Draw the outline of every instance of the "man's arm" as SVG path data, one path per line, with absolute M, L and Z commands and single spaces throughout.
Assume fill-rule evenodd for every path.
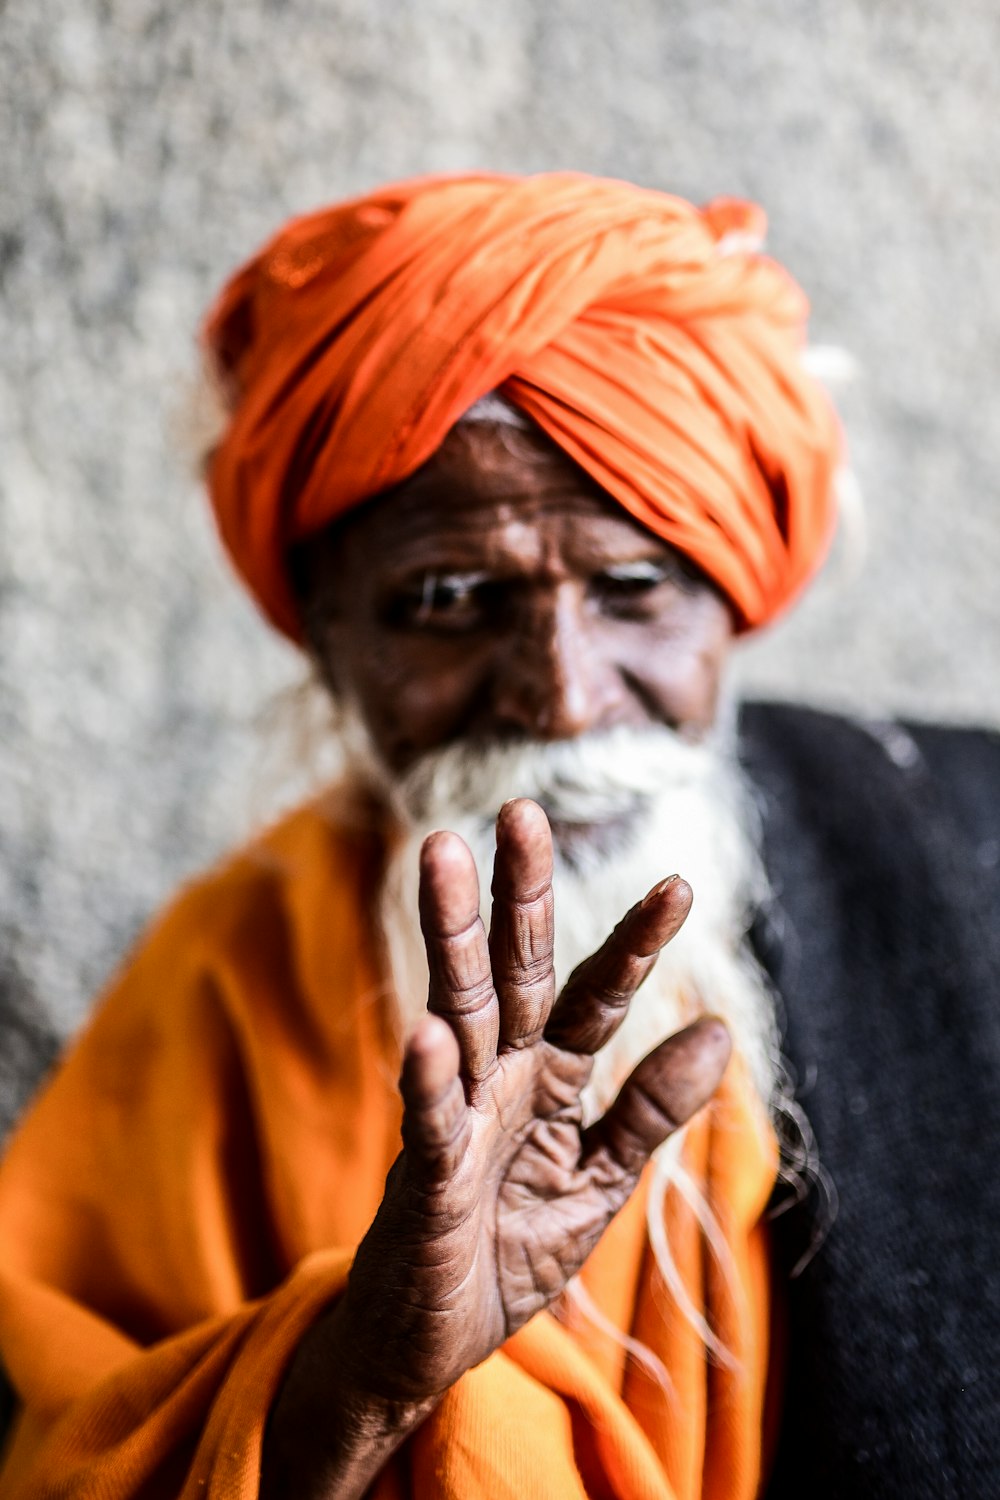
M 334 1500 L 361 1495 L 392 1453 L 457 1380 L 560 1294 L 633 1189 L 652 1151 L 711 1096 L 725 1068 L 730 1046 L 723 1024 L 708 1017 L 666 1041 L 640 1063 L 605 1116 L 584 1129 L 579 1097 L 596 1053 L 617 1029 L 636 990 L 688 913 L 691 891 L 678 879 L 663 882 L 625 916 L 601 950 L 575 972 L 558 1001 L 554 992 L 551 837 L 543 812 L 531 802 L 514 802 L 500 813 L 490 939 L 480 922 L 478 882 L 470 853 L 455 835 L 433 834 L 424 847 L 421 872 L 421 916 L 431 975 L 429 1011 L 407 1047 L 402 1075 L 404 1149 L 389 1175 L 382 1204 L 357 1254 L 344 1296 L 315 1326 L 300 1346 L 273 1410 L 265 1441 L 262 1496 Z

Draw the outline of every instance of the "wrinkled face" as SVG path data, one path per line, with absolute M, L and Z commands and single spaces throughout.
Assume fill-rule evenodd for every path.
M 733 630 L 728 604 L 676 552 L 636 522 L 543 435 L 479 423 L 459 426 L 418 474 L 299 548 L 294 561 L 311 644 L 330 687 L 354 701 L 387 768 L 402 773 L 424 754 L 456 741 L 563 740 L 616 726 L 666 725 L 698 739 L 714 721 L 721 667 Z

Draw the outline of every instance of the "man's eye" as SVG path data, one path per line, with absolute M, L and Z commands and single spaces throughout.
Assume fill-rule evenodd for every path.
M 483 574 L 460 574 L 438 575 L 429 573 L 400 590 L 390 602 L 388 613 L 391 622 L 400 627 L 454 630 L 471 628 L 482 619 L 487 602 L 488 581 Z
M 665 564 L 644 561 L 617 565 L 604 569 L 592 579 L 591 590 L 600 603 L 614 610 L 641 606 L 650 599 L 651 595 L 672 577 L 671 569 Z

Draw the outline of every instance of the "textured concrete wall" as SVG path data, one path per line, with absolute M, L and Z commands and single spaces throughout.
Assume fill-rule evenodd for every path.
M 290 651 L 267 637 L 230 580 L 176 439 L 182 391 L 193 370 L 192 329 L 221 276 L 286 214 L 385 178 L 428 169 L 574 167 L 629 177 L 700 199 L 725 191 L 759 198 L 771 213 L 771 244 L 813 295 L 815 338 L 848 346 L 863 372 L 842 402 L 868 507 L 868 558 L 860 573 L 834 569 L 795 616 L 747 651 L 742 669 L 754 688 L 836 704 L 1000 721 L 1000 529 L 997 522 L 999 339 L 1000 14 L 994 0 L 809 0 L 620 0 L 616 5 L 563 0 L 327 0 L 9 0 L 2 17 L 0 240 L 5 305 L 0 396 L 0 987 L 69 1027 L 149 911 L 181 876 L 204 862 L 273 805 L 281 780 L 261 722 L 268 704 L 300 671 Z

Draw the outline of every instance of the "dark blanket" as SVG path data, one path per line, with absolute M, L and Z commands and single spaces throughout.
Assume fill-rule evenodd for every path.
M 785 1047 L 826 1168 L 839 1193 L 839 1211 L 820 1250 L 790 1287 L 791 1357 L 778 1462 L 768 1500 L 873 1497 L 996 1500 L 1000 1485 L 1000 736 L 928 727 L 866 726 L 800 709 L 753 706 L 743 716 L 745 763 L 762 795 L 766 859 L 776 898 L 774 911 L 760 925 L 758 947 L 786 1009 Z M 817 1194 L 775 1220 L 779 1273 L 792 1267 L 811 1241 L 824 1201 Z

